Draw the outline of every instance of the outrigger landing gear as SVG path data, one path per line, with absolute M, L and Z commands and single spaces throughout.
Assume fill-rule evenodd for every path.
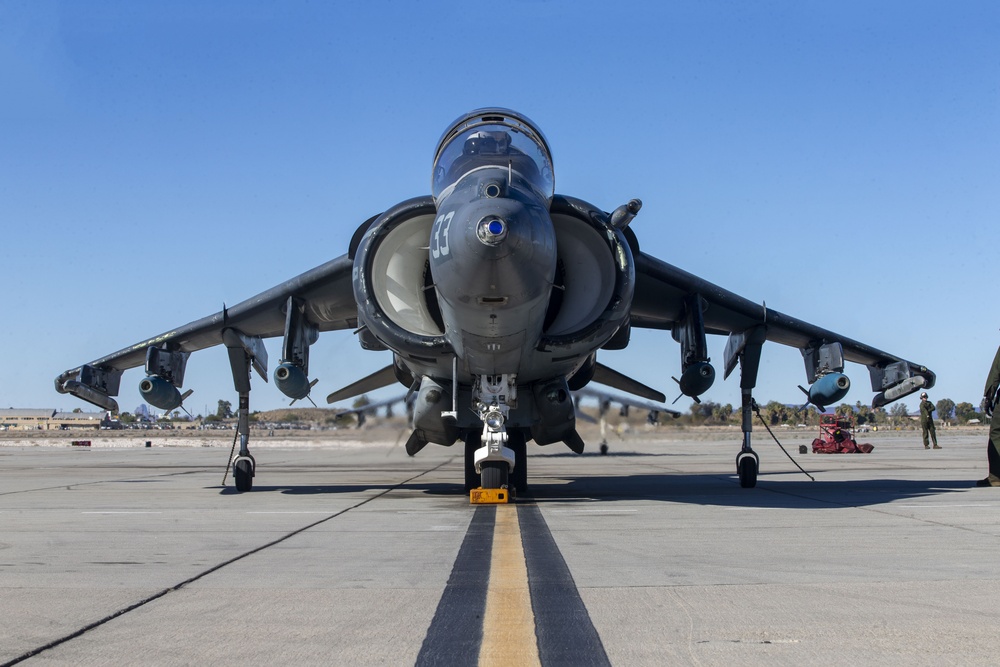
M 256 464 L 255 460 L 249 451 L 248 445 L 249 439 L 249 422 L 248 391 L 239 395 L 240 406 L 238 413 L 238 425 L 237 430 L 240 442 L 240 449 L 232 461 L 233 476 L 236 490 L 240 492 L 251 491 Z
M 248 336 L 230 328 L 223 330 L 223 340 L 228 349 L 235 387 L 239 397 L 237 432 L 240 443 L 240 449 L 231 462 L 235 487 L 238 492 L 251 491 L 257 463 L 249 450 L 249 411 L 250 369 L 254 368 L 267 381 L 267 353 L 260 338 Z
M 752 488 L 756 486 L 759 467 L 759 457 L 751 447 L 752 414 L 755 403 L 751 393 L 756 383 L 762 345 L 765 339 L 766 328 L 761 325 L 741 334 L 731 336 L 725 354 L 727 361 L 727 375 L 735 365 L 738 357 L 741 373 L 741 409 L 743 440 L 741 450 L 736 459 L 736 471 L 742 488 Z
M 751 444 L 752 420 L 752 409 L 755 404 L 751 394 L 752 387 L 741 387 L 741 404 L 743 438 L 741 451 L 736 458 L 736 466 L 741 488 L 753 488 L 756 484 L 759 466 L 759 457 L 753 450 Z M 747 375 L 745 366 L 741 356 L 741 386 Z

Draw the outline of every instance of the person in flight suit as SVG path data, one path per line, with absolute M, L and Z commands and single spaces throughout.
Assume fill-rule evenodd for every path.
M 976 482 L 976 486 L 1000 486 L 1000 411 L 995 411 L 997 396 L 997 392 L 1000 387 L 1000 349 L 999 347 L 987 378 L 982 406 L 983 411 L 990 420 L 989 440 L 987 446 L 988 470 L 988 476 Z
M 933 449 L 940 449 L 936 437 L 936 430 L 932 416 L 935 409 L 934 404 L 929 400 L 927 392 L 922 392 L 920 406 L 920 421 L 922 429 L 922 436 L 925 449 L 930 448 L 928 435 L 933 442 Z

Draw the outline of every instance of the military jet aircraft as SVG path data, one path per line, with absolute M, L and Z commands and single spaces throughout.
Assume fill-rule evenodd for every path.
M 679 392 L 694 399 L 710 388 L 716 376 L 707 353 L 706 334 L 729 335 L 723 362 L 726 377 L 739 365 L 743 436 L 736 467 L 742 487 L 755 487 L 760 459 L 751 447 L 753 391 L 764 341 L 797 347 L 804 356 L 810 402 L 826 406 L 843 398 L 851 384 L 843 371 L 845 360 L 868 366 L 876 407 L 934 385 L 935 375 L 927 368 L 750 301 L 643 252 L 631 225 L 642 204 L 636 198 L 608 212 L 583 200 L 555 194 L 552 155 L 542 131 L 524 115 L 508 109 L 489 108 L 466 113 L 450 125 L 439 142 L 433 161 L 430 195 L 408 199 L 365 221 L 355 232 L 345 254 L 239 304 L 60 374 L 55 389 L 114 411 L 123 370 L 145 364 L 146 375 L 138 387 L 145 401 L 168 412 L 181 405 L 185 367 L 191 352 L 219 344 L 227 347 L 238 397 L 239 452 L 232 461 L 236 489 L 250 491 L 256 473 L 248 425 L 251 368 L 267 381 L 265 338 L 283 336 L 281 361 L 274 370 L 275 385 L 291 399 L 305 398 L 315 383 L 309 380 L 309 350 L 321 331 L 351 329 L 364 349 L 392 351 L 391 365 L 328 396 L 331 403 L 398 382 L 415 393 L 414 426 L 406 447 L 412 456 L 428 443 L 449 446 L 460 440 L 465 447 L 465 486 L 526 488 L 526 441 L 544 445 L 562 442 L 578 454 L 585 446 L 576 429 L 572 392 L 592 381 L 663 404 L 666 396 L 597 362 L 599 350 L 626 348 L 633 327 L 667 330 L 680 345 Z
M 374 416 L 379 408 L 384 408 L 385 417 L 390 420 L 394 415 L 394 406 L 401 404 L 405 411 L 407 418 L 407 422 L 412 423 L 413 408 L 416 397 L 413 393 L 409 392 L 404 394 L 373 402 L 369 402 L 357 407 L 334 409 L 337 417 L 349 415 L 355 415 L 357 419 L 357 427 L 361 428 L 366 422 L 368 416 Z
M 613 405 L 618 405 L 620 417 L 627 418 L 631 407 L 647 411 L 647 424 L 652 425 L 658 425 L 660 414 L 666 414 L 674 418 L 680 417 L 681 413 L 663 405 L 618 395 L 590 386 L 573 391 L 573 395 L 577 418 L 596 423 L 600 426 L 601 440 L 599 446 L 599 450 L 602 455 L 606 455 L 610 449 L 607 440 L 607 415 Z M 598 419 L 591 417 L 581 410 L 580 405 L 583 398 L 597 399 Z

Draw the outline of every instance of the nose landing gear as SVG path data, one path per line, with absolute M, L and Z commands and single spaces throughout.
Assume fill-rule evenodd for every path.
M 483 489 L 496 489 L 513 488 L 524 491 L 527 485 L 526 468 L 526 438 L 520 430 L 508 431 L 506 426 L 509 410 L 517 404 L 516 376 L 503 374 L 496 376 L 479 376 L 474 387 L 474 401 L 484 428 L 478 439 L 482 446 L 475 448 L 476 434 L 470 434 L 466 441 L 466 486 L 469 490 L 478 481 Z

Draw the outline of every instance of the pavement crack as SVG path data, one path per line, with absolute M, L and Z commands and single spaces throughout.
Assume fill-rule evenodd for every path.
M 423 471 L 354 504 L 330 515 L 289 532 L 278 538 L 224 561 L 213 566 L 175 585 L 148 596 L 124 608 L 120 609 L 69 634 L 63 636 L 34 649 L 28 651 L 7 662 L 3 663 L 0 667 L 10 667 L 81 636 L 122 616 L 181 589 L 205 577 L 239 561 L 284 542 L 296 536 L 376 500 L 405 485 L 450 463 L 452 459 L 448 459 L 438 465 Z M 107 483 L 105 482 L 93 482 L 86 484 Z

